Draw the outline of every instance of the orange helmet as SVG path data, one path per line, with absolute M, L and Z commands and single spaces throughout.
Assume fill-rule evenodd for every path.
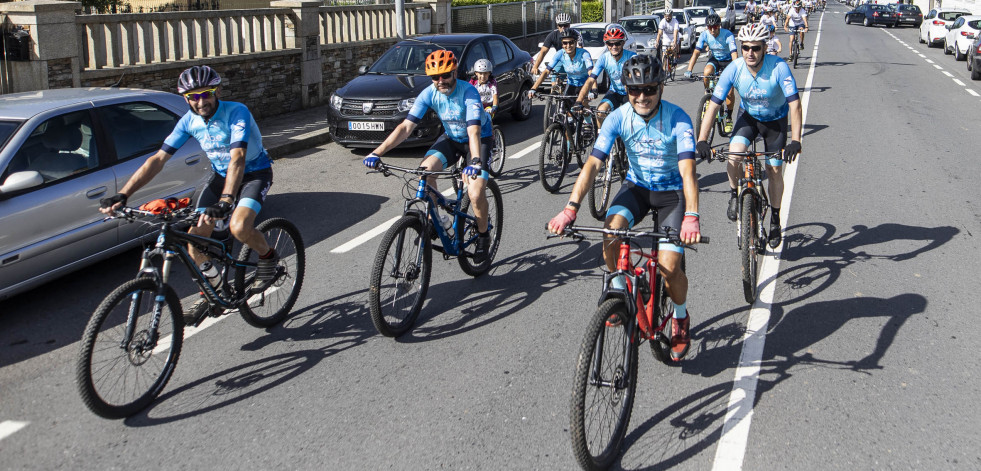
M 457 67 L 457 60 L 452 51 L 440 49 L 433 52 L 428 56 L 425 62 L 425 70 L 427 76 L 438 75 L 455 70 Z

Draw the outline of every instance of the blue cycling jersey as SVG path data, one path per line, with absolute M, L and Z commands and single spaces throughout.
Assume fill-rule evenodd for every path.
M 796 82 L 789 67 L 784 60 L 774 55 L 763 55 L 763 61 L 760 69 L 755 78 L 742 58 L 737 59 L 723 71 L 712 96 L 712 101 L 720 105 L 734 86 L 740 98 L 740 107 L 758 121 L 767 122 L 782 118 L 788 114 L 788 103 L 799 99 Z
M 714 36 L 707 30 L 703 31 L 700 35 L 695 47 L 697 49 L 704 52 L 707 47 L 711 52 L 714 58 L 719 61 L 731 61 L 733 53 L 737 52 L 734 35 L 729 30 L 722 28 L 719 33 L 718 37 Z
M 695 139 L 691 120 L 688 114 L 679 107 L 669 102 L 662 100 L 657 114 L 647 122 L 634 111 L 632 105 L 627 103 L 613 111 L 604 122 L 593 148 L 591 155 L 604 161 L 609 154 L 616 138 L 620 137 L 624 143 L 629 163 L 627 179 L 637 185 L 653 191 L 683 190 L 683 182 L 678 165 L 679 160 L 694 159 Z
M 172 156 L 191 137 L 195 138 L 206 153 L 215 172 L 225 178 L 231 157 L 230 150 L 243 147 L 246 151 L 246 162 L 245 173 L 269 168 L 272 162 L 262 145 L 262 137 L 255 121 L 245 104 L 220 100 L 215 113 L 207 122 L 199 115 L 189 110 L 178 122 L 171 134 L 165 140 L 161 149 Z
M 550 72 L 559 65 L 567 75 L 567 81 L 570 86 L 580 86 L 584 85 L 588 77 L 589 70 L 593 68 L 593 62 L 589 53 L 584 49 L 578 47 L 573 57 L 571 57 L 563 50 L 558 51 L 554 56 L 551 63 L 547 68 Z
M 460 143 L 468 141 L 467 127 L 471 125 L 480 125 L 482 138 L 492 136 L 492 126 L 490 116 L 484 111 L 479 93 L 475 87 L 465 81 L 457 80 L 453 91 L 448 95 L 439 92 L 434 84 L 423 90 L 416 99 L 406 118 L 411 122 L 418 124 L 429 109 L 434 109 L 442 122 L 445 133 L 453 140 Z
M 631 57 L 637 54 L 632 51 L 623 51 L 619 60 L 615 59 L 611 53 L 607 50 L 601 56 L 597 62 L 595 63 L 589 76 L 591 78 L 596 79 L 603 70 L 605 69 L 609 78 L 610 86 L 610 90 L 622 95 L 626 94 L 625 88 L 620 80 L 623 64 Z

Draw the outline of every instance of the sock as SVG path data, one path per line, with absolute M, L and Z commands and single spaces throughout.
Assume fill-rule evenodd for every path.
M 780 209 L 776 207 L 771 207 L 771 226 L 780 226 Z
M 612 279 L 611 283 L 611 287 L 617 289 L 626 289 L 625 278 L 623 275 L 617 275 Z
M 687 302 L 680 304 L 674 304 L 674 308 L 675 308 L 673 317 L 676 319 L 682 319 L 687 317 L 687 313 L 686 306 Z
M 275 250 L 273 248 L 269 248 L 271 249 L 264 255 L 262 255 L 258 258 L 263 259 L 268 259 L 272 258 L 275 254 Z
M 735 188 L 731 188 L 731 198 L 736 198 L 738 195 L 738 190 Z

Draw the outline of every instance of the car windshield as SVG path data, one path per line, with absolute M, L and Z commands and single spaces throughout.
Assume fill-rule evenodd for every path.
M 736 2 L 735 4 L 734 2 L 734 7 L 737 11 L 746 9 L 745 8 L 747 2 Z
M 22 123 L 22 121 L 0 121 L 0 150 L 6 145 L 8 139 L 14 132 Z
M 919 7 L 915 5 L 911 5 L 901 4 L 902 5 L 898 5 L 898 10 L 902 12 L 904 12 L 919 13 L 920 11 Z
M 961 16 L 963 16 L 968 13 L 962 12 L 943 12 L 938 14 L 939 19 L 946 21 L 951 21 L 955 20 Z
M 629 19 L 621 21 L 621 25 L 629 32 L 633 34 L 652 34 L 656 33 L 657 29 L 656 25 L 658 20 L 652 18 L 650 19 Z
M 605 30 L 604 28 L 579 28 L 578 30 L 583 38 L 583 47 L 604 47 L 603 37 Z
M 691 9 L 687 10 L 690 16 L 696 18 L 702 18 L 706 17 L 711 14 L 711 10 L 704 8 L 700 8 L 696 9 Z
M 677 20 L 679 24 L 687 24 L 687 19 L 684 14 L 685 13 L 678 11 L 674 11 L 676 12 L 673 12 L 674 19 L 676 19 Z
M 727 0 L 695 0 L 695 4 L 692 6 L 699 6 L 708 7 L 716 9 L 726 8 L 727 4 Z
M 422 43 L 412 44 L 401 43 L 394 46 L 382 56 L 368 69 L 368 73 L 383 74 L 402 74 L 425 75 L 425 59 L 431 52 L 444 48 L 434 44 Z M 463 45 L 452 45 L 444 47 L 452 52 L 459 60 L 462 54 Z

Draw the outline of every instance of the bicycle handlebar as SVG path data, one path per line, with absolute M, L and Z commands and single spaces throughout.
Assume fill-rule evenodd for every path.
M 460 171 L 458 170 L 454 171 L 450 170 L 436 171 L 430 170 L 420 167 L 413 169 L 391 165 L 379 162 L 376 170 L 366 172 L 369 173 L 382 173 L 385 177 L 390 176 L 392 170 L 424 176 L 449 177 L 455 176 Z
M 616 229 L 592 227 L 578 227 L 573 225 L 569 225 L 564 229 L 563 234 L 549 234 L 546 239 L 568 236 L 580 240 L 587 238 L 582 232 L 600 233 L 613 236 L 617 238 L 635 238 L 646 237 L 656 239 L 665 239 L 680 246 L 692 248 L 690 245 L 682 243 L 678 235 L 670 232 L 667 226 L 664 232 L 654 231 L 633 231 L 629 229 Z M 708 244 L 710 239 L 706 236 L 702 236 L 699 243 Z
M 715 160 L 722 161 L 729 160 L 729 157 L 762 157 L 775 158 L 781 160 L 786 160 L 783 156 L 783 151 L 758 152 L 750 151 L 734 152 L 730 151 L 716 150 L 713 149 L 713 158 L 709 160 Z

